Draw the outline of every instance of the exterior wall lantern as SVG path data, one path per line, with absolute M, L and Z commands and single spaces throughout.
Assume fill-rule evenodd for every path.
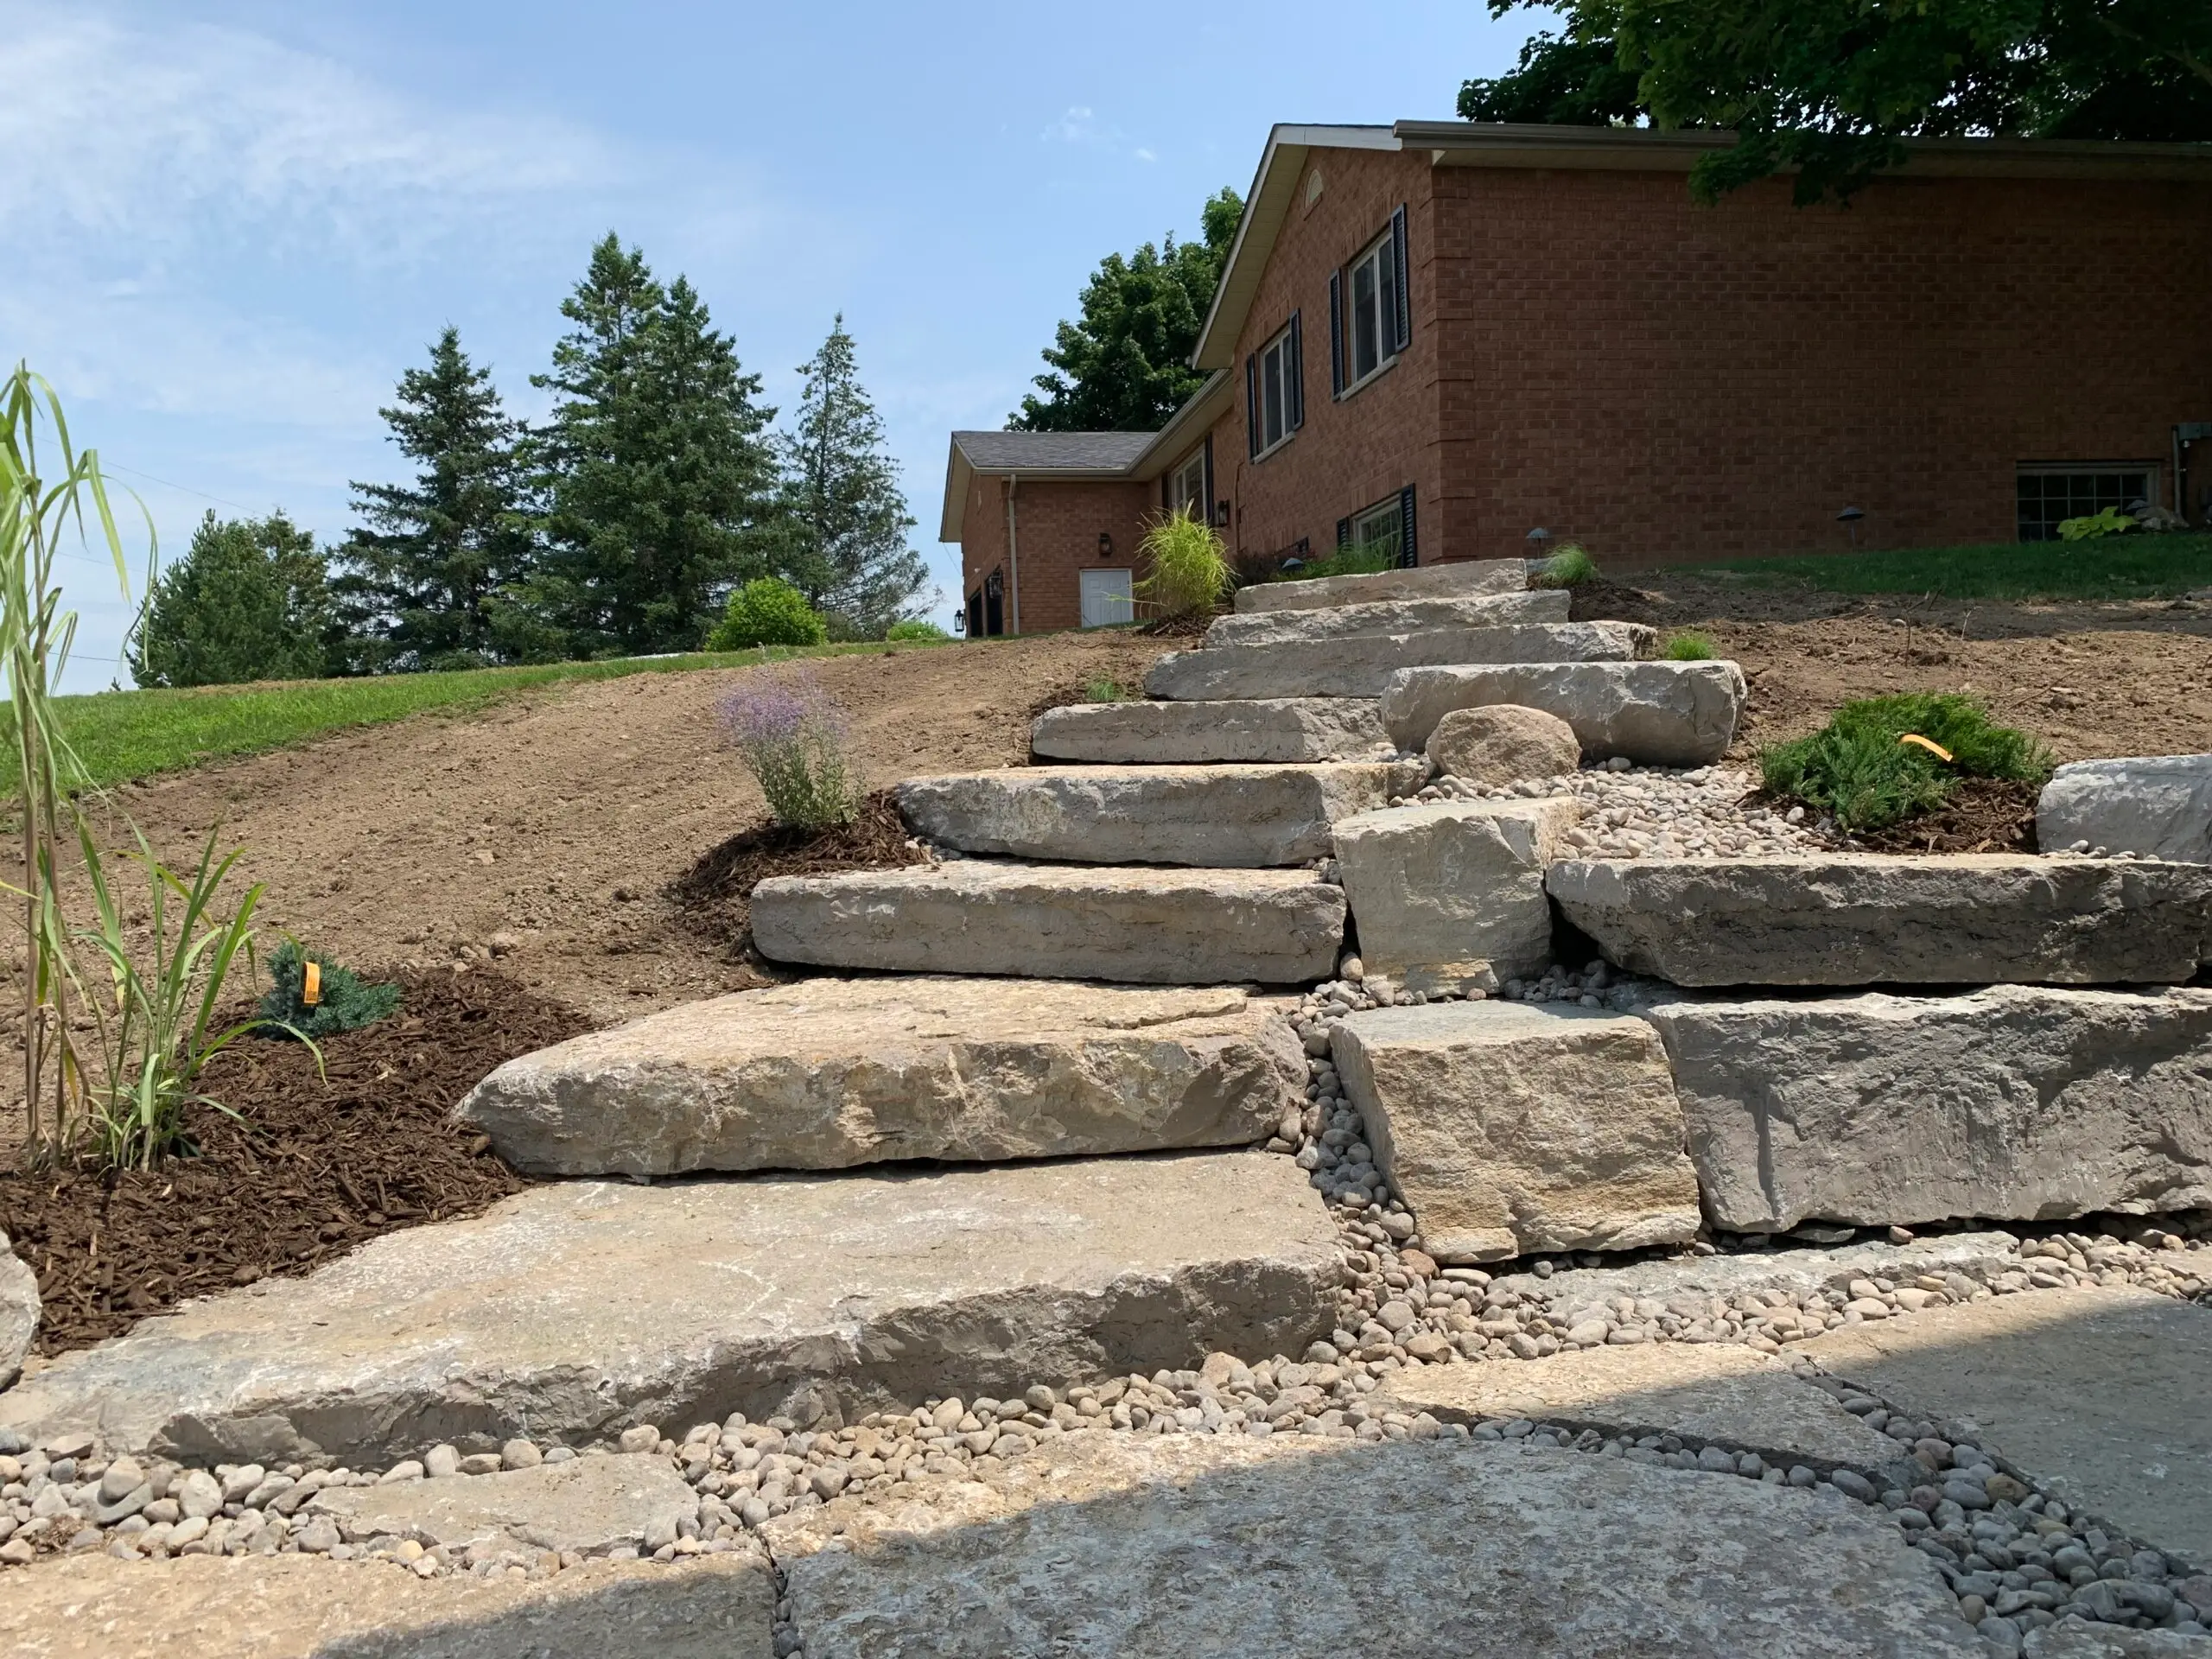
M 1101 531 L 1097 539 L 1097 556 L 1102 560 L 1109 560 L 1114 555 L 1114 547 L 1113 539 L 1110 532 Z

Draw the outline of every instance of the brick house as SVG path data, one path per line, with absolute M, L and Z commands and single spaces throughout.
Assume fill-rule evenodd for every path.
M 1703 208 L 1690 200 L 1684 175 L 1723 135 L 1451 122 L 1274 129 L 1193 359 L 1211 378 L 1159 434 L 953 433 L 940 538 L 961 543 L 970 632 L 1037 631 L 1123 620 L 1146 516 L 1186 503 L 1214 523 L 1247 569 L 1344 544 L 1388 548 L 1409 564 L 1530 552 L 1532 530 L 1583 543 L 1609 569 L 1795 551 L 2045 539 L 2059 518 L 2141 499 L 2212 520 L 2212 146 L 1967 140 L 1915 143 L 1910 165 L 1872 184 L 1847 207 L 1792 207 L 1788 181 L 1772 179 Z

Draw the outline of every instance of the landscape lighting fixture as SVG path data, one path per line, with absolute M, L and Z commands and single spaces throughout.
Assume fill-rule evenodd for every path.
M 1857 532 L 1859 522 L 1866 516 L 1864 511 L 1854 505 L 1847 505 L 1837 514 L 1837 521 L 1847 524 L 1850 531 L 1851 544 L 1854 550 L 1857 546 Z
M 1552 538 L 1551 533 L 1548 528 L 1538 526 L 1528 531 L 1525 538 L 1529 543 L 1535 544 L 1537 550 L 1541 552 L 1542 545 Z

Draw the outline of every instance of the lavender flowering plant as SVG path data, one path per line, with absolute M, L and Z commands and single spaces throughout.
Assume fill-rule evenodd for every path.
M 781 677 L 755 675 L 721 702 L 720 715 L 724 734 L 760 786 L 774 820 L 785 827 L 817 832 L 852 821 L 857 811 L 857 791 L 845 757 L 848 723 L 836 702 L 804 671 Z

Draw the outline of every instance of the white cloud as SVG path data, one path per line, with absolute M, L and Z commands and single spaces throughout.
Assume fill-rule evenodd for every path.
M 1071 105 L 1039 136 L 1043 140 L 1076 145 L 1093 145 L 1109 141 L 1119 135 L 1102 132 L 1096 123 L 1094 110 L 1088 105 Z

